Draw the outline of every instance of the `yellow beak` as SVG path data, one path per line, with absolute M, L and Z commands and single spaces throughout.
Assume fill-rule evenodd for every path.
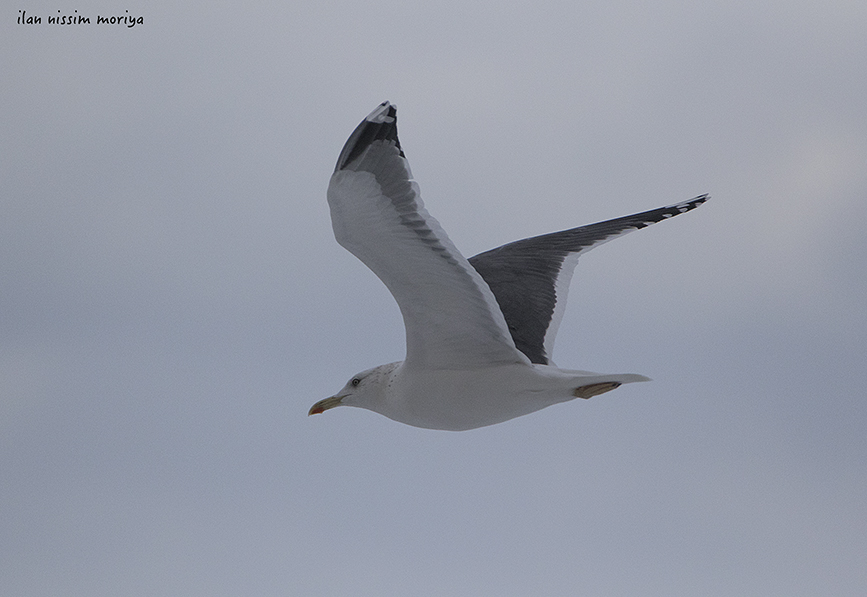
M 319 401 L 312 406 L 308 412 L 308 416 L 316 414 L 320 414 L 327 410 L 341 405 L 343 397 L 341 396 L 333 396 Z

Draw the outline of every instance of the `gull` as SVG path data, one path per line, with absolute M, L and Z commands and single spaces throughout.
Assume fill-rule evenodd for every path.
M 407 358 L 354 374 L 338 393 L 311 406 L 308 416 L 342 405 L 365 408 L 402 423 L 423 428 L 458 431 L 493 425 L 577 398 L 587 399 L 631 382 L 650 381 L 646 376 L 634 374 L 604 374 L 559 368 L 550 360 L 571 279 L 578 256 L 612 239 L 696 208 L 707 200 L 707 195 L 665 207 L 576 228 L 516 241 L 466 259 L 423 205 L 420 194 L 397 136 L 396 106 L 384 101 L 357 126 L 341 151 L 327 191 L 335 239 L 373 271 L 393 294 L 405 323 Z

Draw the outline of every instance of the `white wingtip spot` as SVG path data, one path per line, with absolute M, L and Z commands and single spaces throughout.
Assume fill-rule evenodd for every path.
M 365 120 L 374 123 L 389 123 L 394 121 L 393 117 L 388 116 L 388 112 L 391 105 L 388 101 L 385 101 L 367 116 Z

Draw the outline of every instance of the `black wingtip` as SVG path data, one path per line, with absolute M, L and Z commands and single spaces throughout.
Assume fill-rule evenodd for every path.
M 381 140 L 393 142 L 399 151 L 401 156 L 405 157 L 400 145 L 397 134 L 397 122 L 396 107 L 386 100 L 367 116 L 356 128 L 350 136 L 343 148 L 336 164 L 335 171 L 343 169 L 361 155 L 374 141 Z
M 651 217 L 655 216 L 660 219 L 654 219 L 653 222 L 660 221 L 692 210 L 701 205 L 711 197 L 707 194 L 703 194 L 692 199 L 645 212 L 633 215 L 638 217 L 646 215 Z
M 689 209 L 693 209 L 697 207 L 705 202 L 710 199 L 710 194 L 705 193 L 685 203 L 690 204 Z

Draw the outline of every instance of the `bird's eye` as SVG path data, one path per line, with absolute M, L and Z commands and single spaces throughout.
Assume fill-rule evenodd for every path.
M 354 378 L 351 380 L 351 384 L 353 387 L 357 387 L 360 383 L 361 380 L 358 378 Z

